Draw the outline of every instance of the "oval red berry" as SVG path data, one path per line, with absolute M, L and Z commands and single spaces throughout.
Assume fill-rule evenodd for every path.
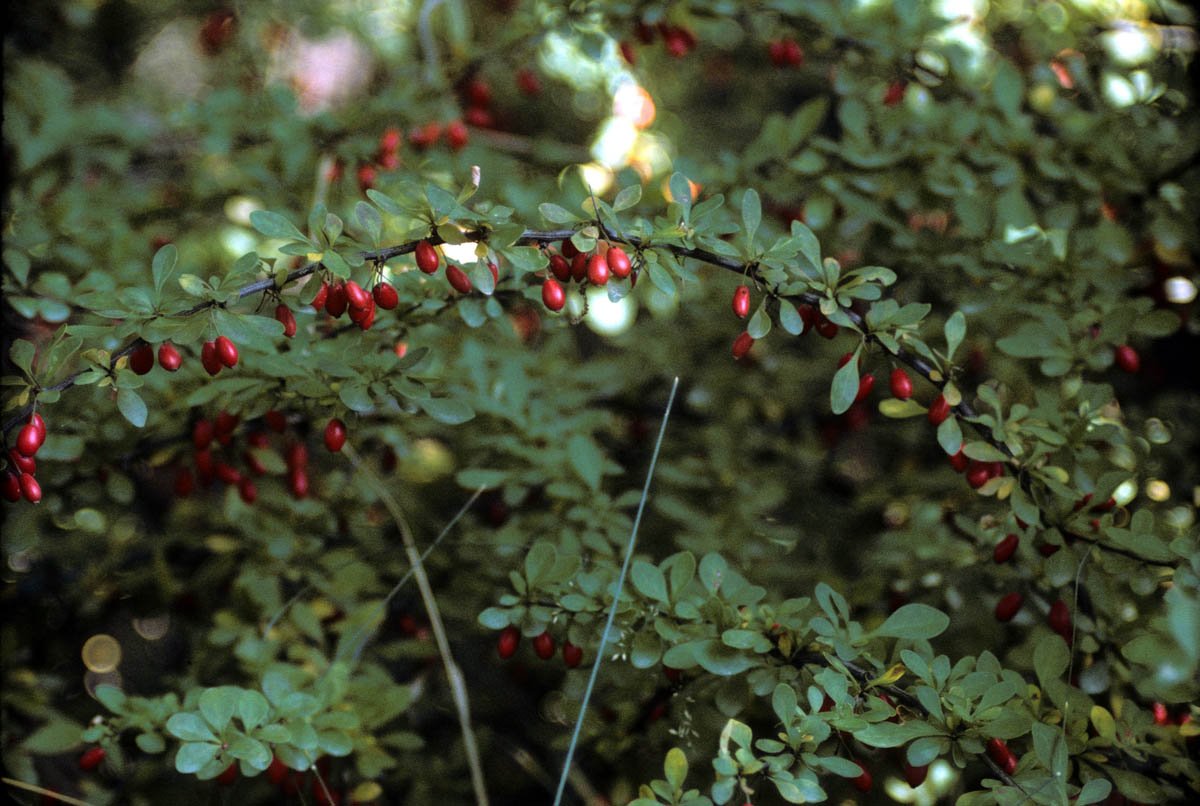
M 993 554 L 994 563 L 1001 564 L 1006 562 L 1013 556 L 1019 545 L 1020 540 L 1017 534 L 1008 534 L 995 546 Z
M 503 629 L 500 634 L 497 641 L 497 652 L 501 659 L 506 659 L 510 658 L 515 654 L 519 644 L 521 635 L 519 630 L 514 626 L 510 626 Z
M 590 283 L 597 286 L 606 284 L 609 281 L 610 271 L 608 263 L 604 256 L 597 254 L 593 254 L 589 259 L 587 265 L 587 278 Z
M 906 400 L 911 397 L 913 390 L 912 381 L 904 369 L 900 368 L 895 368 L 892 372 L 890 378 L 890 387 L 893 397 L 902 400 Z
M 219 336 L 215 341 L 216 354 L 220 361 L 224 366 L 232 368 L 237 365 L 239 357 L 238 349 L 234 343 L 226 336 Z
M 462 269 L 455 265 L 449 264 L 446 270 L 447 279 L 452 287 L 460 293 L 465 294 L 470 293 L 472 287 L 470 280 L 466 274 Z
M 1013 592 L 1006 595 L 999 600 L 995 608 L 994 614 L 997 621 L 1005 623 L 1011 620 L 1019 611 L 1023 604 L 1023 596 L 1019 593 Z
M 552 311 L 559 311 L 565 306 L 565 293 L 561 284 L 553 278 L 549 278 L 544 281 L 542 288 L 542 298 L 543 302 L 548 309 Z
M 549 632 L 544 632 L 533 639 L 533 645 L 535 653 L 541 660 L 546 660 L 552 657 L 555 652 L 555 641 Z
M 148 344 L 142 343 L 130 355 L 129 364 L 130 368 L 138 375 L 146 375 L 151 371 L 154 365 L 154 355 L 153 348 Z
M 325 429 L 324 434 L 324 442 L 328 450 L 332 452 L 339 452 L 345 444 L 347 433 L 346 427 L 340 419 L 335 418 L 330 420 Z
M 620 279 L 628 277 L 631 272 L 632 268 L 630 259 L 626 252 L 620 247 L 611 247 L 606 254 L 606 259 L 608 267 L 612 275 Z
M 181 353 L 169 342 L 165 342 L 159 346 L 157 355 L 159 364 L 164 370 L 171 372 L 175 372 L 181 367 L 182 361 Z
M 736 337 L 732 347 L 732 355 L 735 360 L 740 360 L 749 352 L 755 341 L 748 332 L 743 332 Z
M 735 291 L 732 301 L 732 309 L 735 315 L 739 318 L 746 318 L 749 314 L 751 302 L 751 295 L 748 286 L 743 285 L 738 287 Z
M 374 288 L 372 293 L 375 301 L 379 307 L 388 310 L 392 310 L 396 308 L 399 302 L 398 293 L 394 287 L 389 282 L 380 282 Z

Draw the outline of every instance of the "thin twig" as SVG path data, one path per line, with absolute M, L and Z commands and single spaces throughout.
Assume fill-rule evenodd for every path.
M 462 731 L 465 751 L 477 805 L 485 806 L 489 803 L 479 751 L 471 724 L 468 690 L 461 669 L 454 660 L 449 642 L 432 587 L 426 574 L 417 545 L 402 509 L 390 491 L 364 462 L 351 444 L 347 443 L 343 448 L 343 452 L 376 490 L 397 525 L 408 560 L 416 580 L 444 666 Z

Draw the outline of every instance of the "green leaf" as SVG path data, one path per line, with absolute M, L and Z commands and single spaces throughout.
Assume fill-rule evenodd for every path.
M 822 265 L 819 240 L 808 226 L 797 220 L 792 220 L 791 225 L 791 236 L 797 243 L 800 253 L 804 260 L 801 266 L 802 272 L 811 277 L 818 277 L 822 271 Z
M 142 428 L 146 422 L 148 411 L 146 404 L 138 394 L 131 389 L 119 389 L 117 395 L 117 407 L 125 418 L 135 427 Z
M 82 735 L 83 729 L 79 724 L 63 719 L 53 719 L 30 734 L 20 744 L 21 749 L 29 753 L 41 755 L 55 755 L 69 751 L 79 746 L 82 742 Z
M 747 242 L 752 246 L 756 234 L 761 222 L 761 202 L 757 190 L 750 188 L 743 193 L 742 200 L 742 218 Z
M 798 312 L 797 308 L 787 299 L 780 299 L 779 316 L 779 322 L 785 331 L 793 335 L 801 335 L 804 331 L 804 323 Z
M 1069 665 L 1070 659 L 1070 652 L 1065 643 L 1061 638 L 1055 635 L 1042 636 L 1034 651 L 1034 670 L 1043 689 L 1047 688 L 1049 684 L 1059 681 Z
M 635 589 L 644 596 L 665 604 L 669 601 L 665 576 L 657 566 L 643 560 L 635 560 L 630 570 L 630 579 Z
M 383 224 L 379 211 L 372 205 L 360 200 L 355 205 L 355 218 L 359 225 L 371 236 L 371 245 L 378 246 L 381 239 Z
M 309 240 L 292 223 L 289 219 L 278 213 L 262 210 L 256 210 L 251 213 L 249 219 L 252 226 L 262 234 L 274 238 L 304 241 Z
M 677 172 L 672 174 L 669 180 L 669 188 L 672 200 L 684 207 L 685 210 L 690 208 L 692 201 L 690 184 L 687 178 L 682 174 Z
M 11 359 L 16 367 L 20 369 L 27 375 L 32 377 L 32 364 L 36 351 L 35 345 L 27 340 L 17 339 L 12 343 L 9 353 Z
M 640 184 L 636 184 L 623 188 L 616 196 L 612 205 L 614 211 L 619 212 L 634 206 L 640 201 L 642 194 L 642 188 Z
M 208 725 L 199 715 L 188 712 L 173 714 L 168 720 L 166 724 L 167 731 L 177 738 L 186 741 L 215 741 L 216 737 Z
M 1097 778 L 1089 781 L 1084 785 L 1074 802 L 1075 806 L 1086 806 L 1087 804 L 1098 803 L 1107 799 L 1112 790 L 1112 786 L 1110 782 L 1104 779 Z
M 175 767 L 178 772 L 186 774 L 195 773 L 215 759 L 220 749 L 217 744 L 206 742 L 186 742 L 181 744 L 175 759 Z
M 685 753 L 678 748 L 673 747 L 668 751 L 664 764 L 664 772 L 666 780 L 675 792 L 682 791 L 688 771 L 688 763 Z
M 139 749 L 148 754 L 156 754 L 165 751 L 166 747 L 166 742 L 160 734 L 147 732 L 139 734 L 135 739 L 135 743 Z
M 176 267 L 178 252 L 174 244 L 166 244 L 157 251 L 153 258 L 152 265 L 152 274 L 156 292 L 160 294 L 166 282 Z
M 218 732 L 222 731 L 229 723 L 238 706 L 242 690 L 233 686 L 221 686 L 204 690 L 199 699 L 200 712 L 210 725 Z
M 259 726 L 265 723 L 269 714 L 270 706 L 267 700 L 260 692 L 252 690 L 244 690 L 238 699 L 236 712 L 246 731 L 252 731 Z
M 228 752 L 233 758 L 245 761 L 257 770 L 265 770 L 271 764 L 272 754 L 269 748 L 262 741 L 243 735 L 237 735 L 229 744 Z
M 418 406 L 438 422 L 450 425 L 457 425 L 473 419 L 475 415 L 473 408 L 465 402 L 456 398 L 425 398 L 415 400 Z
M 955 311 L 946 322 L 944 326 L 944 331 L 947 344 L 947 350 L 946 357 L 947 361 L 952 361 L 955 353 L 958 347 L 962 342 L 965 336 L 965 318 L 961 311 Z
M 758 665 L 759 661 L 753 656 L 749 655 L 742 651 L 731 648 L 716 640 L 706 640 L 697 643 L 694 650 L 694 655 L 697 663 L 708 672 L 720 676 L 732 676 L 743 672 Z
M 852 358 L 843 365 L 834 375 L 830 395 L 832 412 L 836 415 L 844 414 L 853 404 L 858 393 L 860 382 L 858 368 L 858 361 L 861 350 L 861 345 L 853 354 Z
M 890 615 L 887 620 L 874 631 L 874 635 L 915 640 L 932 638 L 942 633 L 949 625 L 950 619 L 946 614 L 928 605 L 917 603 L 910 603 L 902 606 Z
M 368 412 L 374 409 L 374 403 L 365 385 L 359 382 L 346 382 L 339 390 L 338 395 L 340 400 L 350 409 L 356 412 Z
M 599 448 L 591 437 L 585 434 L 575 434 L 568 440 L 567 447 L 568 456 L 572 467 L 580 477 L 590 488 L 594 490 L 599 488 L 603 470 L 604 458 Z
M 117 715 L 121 715 L 125 714 L 125 707 L 127 700 L 125 693 L 120 689 L 114 686 L 106 684 L 96 686 L 95 697 L 113 713 Z
M 572 223 L 576 221 L 577 217 L 562 207 L 556 204 L 543 202 L 538 207 L 539 211 L 546 220 L 552 223 L 561 224 Z
M 937 439 L 940 446 L 947 455 L 953 456 L 963 447 L 963 439 L 958 417 L 951 415 L 938 426 L 937 433 Z

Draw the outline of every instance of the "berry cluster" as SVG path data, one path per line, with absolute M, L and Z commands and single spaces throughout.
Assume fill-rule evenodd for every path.
M 611 278 L 623 279 L 632 277 L 630 281 L 636 285 L 636 276 L 633 272 L 630 258 L 623 248 L 609 244 L 605 250 L 598 249 L 593 252 L 580 252 L 570 239 L 563 239 L 559 252 L 551 254 L 549 260 L 549 276 L 544 280 L 542 288 L 542 301 L 550 311 L 560 311 L 565 305 L 565 291 L 562 284 L 574 281 L 599 286 L 606 285 Z
M 520 630 L 514 626 L 509 626 L 502 630 L 497 640 L 497 651 L 500 658 L 506 660 L 514 656 L 519 646 L 521 635 Z M 548 660 L 554 656 L 556 648 L 555 638 L 546 630 L 534 638 L 532 642 L 535 654 L 542 660 Z M 583 660 L 583 649 L 564 639 L 562 646 L 562 654 L 564 665 L 568 668 L 577 668 Z
M 36 463 L 35 456 L 45 442 L 47 432 L 44 420 L 40 414 L 34 412 L 18 434 L 15 447 L 8 451 L 9 466 L 4 478 L 3 493 L 5 499 L 11 502 L 19 501 L 23 497 L 31 503 L 38 503 L 42 497 L 42 490 L 36 478 Z

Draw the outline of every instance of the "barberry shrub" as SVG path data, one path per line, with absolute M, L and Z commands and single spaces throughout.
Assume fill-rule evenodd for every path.
M 221 785 L 239 802 L 551 802 L 590 802 L 683 804 L 955 799 L 965 804 L 1184 802 L 1200 788 L 1200 544 L 1197 537 L 1197 132 L 1193 16 L 1181 3 L 680 3 L 475 2 L 360 5 L 253 3 L 201 13 L 188 4 L 41 4 L 5 31 L 4 362 L 4 764 L 22 790 L 95 802 L 210 802 Z

